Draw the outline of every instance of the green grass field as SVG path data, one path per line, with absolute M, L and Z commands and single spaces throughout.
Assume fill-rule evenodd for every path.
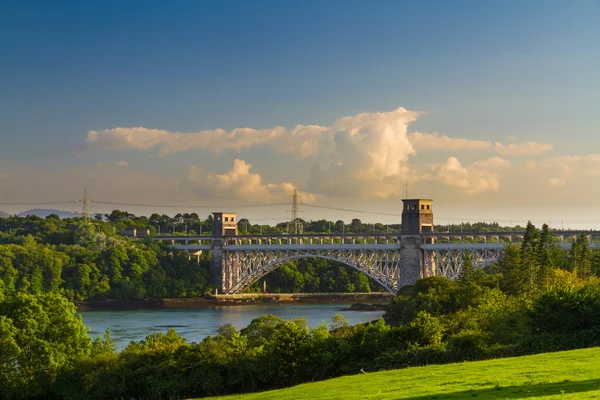
M 299 385 L 291 388 L 251 394 L 219 397 L 219 399 L 293 399 L 297 400 L 340 399 L 405 399 L 414 400 L 437 399 L 467 399 L 471 398 L 486 399 L 600 399 L 600 348 L 587 349 L 485 361 L 411 368 L 360 375 L 347 376 L 320 382 Z

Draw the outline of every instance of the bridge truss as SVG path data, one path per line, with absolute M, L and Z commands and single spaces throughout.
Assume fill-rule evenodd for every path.
M 348 249 L 309 249 L 281 249 L 241 250 L 225 250 L 223 258 L 223 287 L 227 290 L 226 294 L 235 294 L 243 292 L 267 274 L 286 262 L 292 260 L 314 257 L 327 259 L 339 262 L 361 271 L 392 293 L 396 293 L 399 289 L 400 259 L 400 249 L 393 250 L 365 249 L 356 250 Z
M 450 279 L 456 279 L 460 274 L 463 268 L 464 262 L 469 257 L 474 268 L 481 268 L 487 265 L 498 261 L 503 248 L 502 247 L 490 248 L 472 248 L 474 249 L 464 248 L 448 247 L 446 248 L 440 248 L 433 250 L 427 248 L 423 249 L 423 260 L 425 268 L 433 273 L 427 275 L 445 276 Z

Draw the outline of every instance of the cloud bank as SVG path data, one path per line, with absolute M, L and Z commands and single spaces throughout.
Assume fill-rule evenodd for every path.
M 505 157 L 534 156 L 546 153 L 553 149 L 552 144 L 532 142 L 519 143 L 510 135 L 507 144 L 492 141 L 450 137 L 436 133 L 409 132 L 408 127 L 422 114 L 400 107 L 388 112 L 361 113 L 336 119 L 331 125 L 299 125 L 291 129 L 279 126 L 270 129 L 236 128 L 229 131 L 218 129 L 186 133 L 140 127 L 97 130 L 89 131 L 84 146 L 86 150 L 122 150 L 157 151 L 159 156 L 166 156 L 185 151 L 204 150 L 220 157 L 231 151 L 241 154 L 247 149 L 259 147 L 262 151 L 293 155 L 295 162 L 304 162 L 306 174 L 303 184 L 287 182 L 265 183 L 261 173 L 262 159 L 249 162 L 237 154 L 230 170 L 221 173 L 205 171 L 201 166 L 191 165 L 187 172 L 187 181 L 200 195 L 222 198 L 258 199 L 268 202 L 281 201 L 295 189 L 302 190 L 307 202 L 319 195 L 370 198 L 387 198 L 401 196 L 405 181 L 413 183 L 421 181 L 435 182 L 468 194 L 499 191 L 503 171 L 515 166 Z M 449 154 L 442 163 L 429 163 L 424 174 L 412 162 L 411 158 L 431 151 L 448 152 L 468 151 L 472 154 L 488 153 L 480 160 L 459 161 L 456 154 Z M 555 177 L 547 184 L 556 186 L 560 182 L 566 181 L 566 177 Z M 527 169 L 532 170 L 538 167 L 534 161 L 528 160 Z

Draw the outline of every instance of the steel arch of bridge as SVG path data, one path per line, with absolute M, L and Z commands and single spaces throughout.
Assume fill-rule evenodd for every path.
M 456 279 L 462 270 L 464 264 L 464 260 L 469 256 L 474 267 L 481 268 L 487 265 L 498 261 L 504 248 L 471 249 L 467 248 L 460 248 L 458 249 L 449 247 L 445 249 L 431 250 L 423 249 L 423 257 L 425 265 L 434 272 L 433 275 L 440 276 L 444 276 L 450 279 Z
M 387 290 L 394 294 L 398 291 L 400 279 L 400 250 L 353 250 L 335 249 L 319 250 L 315 249 L 305 250 L 296 250 L 240 250 L 225 251 L 223 255 L 223 286 L 226 290 L 225 294 L 235 294 L 243 292 L 265 275 L 281 266 L 284 262 L 305 258 L 321 258 L 336 261 L 344 264 L 364 273 L 381 285 Z

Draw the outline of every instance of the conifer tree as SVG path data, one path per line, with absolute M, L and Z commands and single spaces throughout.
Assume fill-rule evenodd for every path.
M 472 254 L 470 251 L 465 254 L 462 265 L 462 268 L 459 274 L 459 282 L 470 282 L 473 278 L 475 272 L 475 268 L 472 261 Z
M 553 251 L 555 247 L 548 224 L 543 224 L 538 249 L 538 268 L 536 280 L 537 282 L 537 288 L 547 290 L 549 283 L 550 270 L 556 266 L 554 258 L 555 251 Z
M 587 236 L 582 232 L 577 238 L 575 242 L 572 246 L 571 251 L 572 268 L 574 272 L 576 272 L 579 277 L 584 278 L 591 276 L 591 252 L 589 248 L 589 244 Z
M 521 259 L 521 263 L 523 271 L 527 279 L 527 284 L 526 291 L 530 294 L 534 291 L 536 284 L 536 279 L 538 274 L 539 264 L 539 257 L 538 252 L 540 245 L 540 231 L 529 221 L 527 224 L 521 247 L 522 256 Z
M 500 283 L 503 291 L 512 295 L 517 295 L 525 291 L 526 281 L 526 277 L 522 268 L 522 252 L 521 247 L 515 244 L 509 244 L 504 250 L 498 263 L 498 270 L 504 276 Z

